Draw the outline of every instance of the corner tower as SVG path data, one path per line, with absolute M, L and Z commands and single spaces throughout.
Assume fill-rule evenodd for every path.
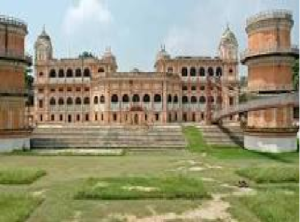
M 252 17 L 247 20 L 247 24 L 246 31 L 248 35 L 248 49 L 242 55 L 241 62 L 248 66 L 248 91 L 254 94 L 258 97 L 266 100 L 266 106 L 268 102 L 268 98 L 280 95 L 290 96 L 293 89 L 292 84 L 292 68 L 295 58 L 299 57 L 299 52 L 297 47 L 292 46 L 291 41 L 291 30 L 294 23 L 291 12 L 283 10 L 278 10 L 274 11 L 261 13 Z M 272 152 L 283 152 L 296 150 L 296 135 L 297 129 L 293 127 L 293 105 L 288 106 L 282 106 L 275 108 L 249 112 L 248 115 L 247 126 L 245 134 L 245 147 L 248 149 L 254 149 L 259 151 Z
M 36 62 L 43 61 L 51 60 L 53 57 L 53 50 L 50 36 L 47 33 L 44 26 L 42 33 L 39 35 L 35 44 L 35 60 Z

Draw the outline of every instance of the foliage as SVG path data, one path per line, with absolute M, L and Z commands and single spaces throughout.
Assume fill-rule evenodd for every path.
M 245 168 L 237 171 L 237 173 L 241 176 L 248 178 L 258 183 L 274 183 L 295 182 L 299 182 L 299 170 L 298 166 L 281 166 L 279 167 L 257 167 Z
M 95 55 L 94 57 L 93 53 L 85 51 L 81 53 L 78 57 L 82 59 L 87 58 L 95 58 Z
M 145 177 L 125 177 L 113 178 L 99 179 L 91 178 L 86 181 L 86 183 L 76 196 L 79 199 L 91 199 L 114 200 L 150 199 L 194 199 L 210 197 L 205 190 L 203 184 L 201 180 L 190 177 L 177 176 L 175 177 L 163 177 L 159 178 Z
M 32 73 L 32 69 L 28 68 L 26 68 L 24 72 L 25 84 L 25 88 L 28 89 L 33 89 L 34 76 L 33 78 Z
M 297 60 L 296 61 L 293 67 L 293 79 L 294 89 L 298 91 L 299 89 L 299 59 Z
M 0 169 L 0 184 L 8 184 L 12 185 L 23 184 L 30 184 L 32 183 L 41 177 L 47 174 L 46 173 L 44 170 L 34 169 Z
M 31 197 L 33 196 L 25 195 L 16 195 L 4 194 L 0 194 L 0 221 L 3 222 L 15 222 L 26 221 L 34 210 L 36 208 L 41 204 L 42 200 L 42 199 Z

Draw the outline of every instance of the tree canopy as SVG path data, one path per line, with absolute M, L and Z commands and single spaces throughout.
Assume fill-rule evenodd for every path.
M 95 58 L 95 57 L 91 52 L 86 51 L 82 52 L 79 56 L 79 58 Z
M 294 89 L 298 91 L 299 89 L 299 59 L 297 59 L 293 67 L 293 79 Z

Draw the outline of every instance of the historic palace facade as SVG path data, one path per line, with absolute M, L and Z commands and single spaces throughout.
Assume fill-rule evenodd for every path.
M 116 124 L 145 125 L 187 122 L 210 123 L 210 118 L 215 109 L 219 109 L 224 107 L 233 106 L 238 102 L 239 77 L 238 72 L 238 43 L 232 31 L 227 27 L 221 39 L 219 47 L 219 55 L 213 58 L 209 57 L 191 57 L 183 56 L 172 58 L 166 51 L 164 47 L 158 52 L 155 65 L 155 72 L 141 72 L 136 69 L 130 72 L 118 72 L 116 58 L 108 48 L 101 58 L 89 57 L 59 59 L 53 58 L 53 50 L 50 36 L 44 30 L 38 38 L 35 45 L 34 122 L 38 124 L 92 124 L 99 125 Z

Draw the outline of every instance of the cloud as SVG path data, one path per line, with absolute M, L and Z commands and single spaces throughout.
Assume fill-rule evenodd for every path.
M 92 27 L 106 26 L 111 23 L 113 19 L 112 15 L 110 11 L 106 6 L 104 0 L 79 0 L 76 4 L 69 7 L 66 12 L 63 22 L 63 32 L 68 35 L 73 35 L 80 31 L 81 32 Z

